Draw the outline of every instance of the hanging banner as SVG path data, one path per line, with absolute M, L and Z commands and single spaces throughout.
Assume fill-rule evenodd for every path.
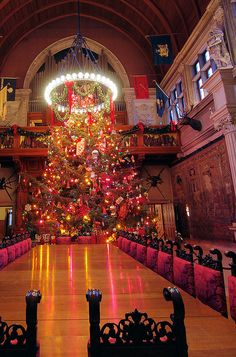
M 167 95 L 157 83 L 156 84 L 156 99 L 157 109 L 157 113 L 160 118 L 163 116 L 166 107 L 166 103 L 169 98 Z
M 149 93 L 147 76 L 145 75 L 134 75 L 134 87 L 135 91 L 136 99 L 148 99 L 149 97 Z
M 16 82 L 16 78 L 0 78 L 0 89 L 4 89 L 2 88 L 7 87 L 7 101 L 14 101 L 15 99 Z
M 0 122 L 2 119 L 2 121 L 6 120 L 7 110 L 7 86 L 6 86 L 0 90 Z
M 173 62 L 173 53 L 172 48 L 171 39 L 170 35 L 162 35 L 158 36 L 152 36 L 150 37 L 152 48 L 153 57 L 154 63 L 155 65 L 166 64 L 172 64 Z

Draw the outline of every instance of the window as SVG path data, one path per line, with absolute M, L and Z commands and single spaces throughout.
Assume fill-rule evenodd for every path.
M 201 101 L 205 96 L 206 95 L 202 87 L 204 82 L 209 78 L 210 78 L 216 69 L 216 66 L 213 60 L 210 59 L 210 55 L 208 50 L 203 51 L 198 57 L 197 61 L 192 65 L 193 80 L 195 91 L 197 101 Z
M 168 118 L 169 122 L 172 121 L 178 122 L 183 116 L 184 108 L 184 99 L 183 94 L 182 83 L 180 80 L 176 85 L 171 91 L 170 95 L 168 113 Z
M 203 90 L 202 86 L 203 82 L 202 84 L 202 78 L 199 78 L 197 81 L 197 87 L 200 98 L 202 100 L 205 96 L 204 90 Z
M 204 53 L 205 62 L 208 62 L 210 59 L 210 55 L 208 50 L 207 49 Z
M 200 71 L 200 65 L 198 61 L 197 61 L 194 66 L 195 68 L 195 74 L 199 73 Z
M 208 78 L 213 74 L 213 70 L 211 66 L 207 71 L 207 78 Z

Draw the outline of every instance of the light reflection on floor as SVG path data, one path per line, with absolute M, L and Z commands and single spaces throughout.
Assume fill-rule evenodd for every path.
M 89 288 L 99 288 L 103 294 L 101 306 L 101 323 L 109 321 L 117 321 L 124 317 L 125 313 L 132 311 L 136 308 L 143 312 L 147 312 L 150 317 L 168 319 L 172 310 L 172 304 L 164 301 L 162 294 L 163 287 L 167 287 L 171 284 L 121 251 L 116 246 L 100 245 L 38 246 L 3 269 L 0 273 L 0 312 L 4 311 L 4 319 L 11 321 L 23 321 L 25 317 L 25 307 L 24 294 L 30 288 L 40 289 L 43 297 L 38 310 L 38 333 L 41 344 L 41 357 L 62 356 L 75 356 L 75 351 L 79 351 L 79 357 L 87 357 L 86 346 L 89 332 L 88 317 L 88 307 L 85 296 L 86 292 Z M 186 306 L 187 326 L 190 330 L 188 320 L 192 315 L 199 323 L 195 329 L 202 327 L 201 316 L 204 321 L 204 327 L 208 323 L 206 317 L 210 315 L 209 324 L 216 318 L 218 326 L 225 323 L 217 314 L 194 299 L 183 293 Z M 189 336 L 193 344 L 197 339 L 193 330 Z M 213 338 L 219 341 L 223 337 L 221 330 L 221 335 Z M 218 354 L 214 353 L 214 357 Z

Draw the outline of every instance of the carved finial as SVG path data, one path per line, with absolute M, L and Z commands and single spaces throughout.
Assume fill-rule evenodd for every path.
M 86 298 L 88 302 L 100 302 L 102 298 L 102 294 L 100 290 L 96 289 L 89 289 L 86 294 Z
M 35 302 L 39 303 L 42 297 L 40 290 L 29 290 L 26 294 L 26 302 L 30 302 L 31 300 L 31 302 L 35 301 Z

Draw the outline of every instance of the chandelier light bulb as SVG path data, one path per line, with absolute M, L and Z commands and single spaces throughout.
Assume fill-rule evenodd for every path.
M 62 105 L 56 102 L 53 96 L 52 92 L 57 91 L 57 87 L 64 85 L 66 87 L 66 82 L 74 82 L 74 84 L 79 84 L 80 81 L 95 82 L 105 87 L 111 91 L 112 99 L 113 101 L 117 98 L 118 92 L 116 84 L 109 78 L 104 76 L 105 75 L 91 73 L 87 72 L 86 73 L 81 72 L 77 73 L 71 73 L 73 74 L 68 73 L 57 78 L 52 80 L 46 87 L 44 95 L 45 99 L 50 107 L 53 103 L 57 106 L 57 110 L 63 113 L 69 112 L 69 105 Z M 83 108 L 71 108 L 71 112 L 78 113 L 86 113 L 87 111 L 94 112 L 99 111 L 105 107 L 105 102 L 92 106 L 93 105 Z

